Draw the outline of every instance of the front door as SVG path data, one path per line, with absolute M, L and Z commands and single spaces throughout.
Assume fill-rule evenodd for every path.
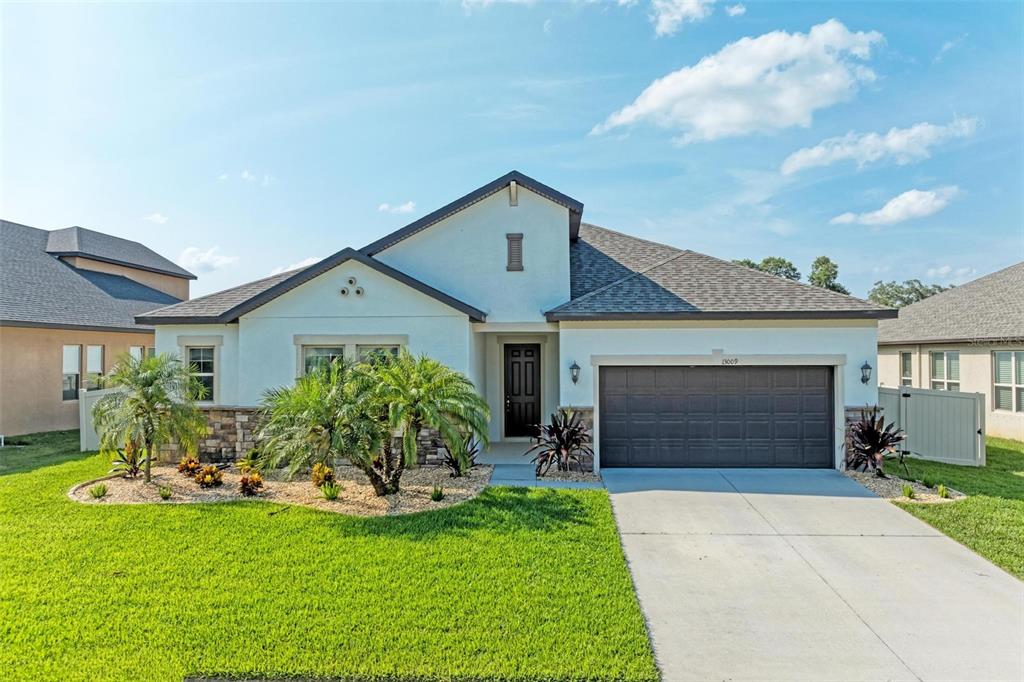
M 506 344 L 504 348 L 505 404 L 505 437 L 536 436 L 536 427 L 540 422 L 541 401 L 540 396 L 540 344 Z

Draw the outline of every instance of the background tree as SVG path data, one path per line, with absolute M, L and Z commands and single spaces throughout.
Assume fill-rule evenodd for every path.
M 826 256 L 819 256 L 813 261 L 808 281 L 812 285 L 840 293 L 849 295 L 850 291 L 837 281 L 838 275 L 838 265 Z
M 194 399 L 203 397 L 204 388 L 176 356 L 164 354 L 136 359 L 125 353 L 118 360 L 113 372 L 107 378 L 107 386 L 123 389 L 99 398 L 94 408 L 93 419 L 95 428 L 100 437 L 100 448 L 103 453 L 116 453 L 119 447 L 144 448 L 146 457 L 144 472 L 147 484 L 151 479 L 151 461 L 160 447 L 174 440 L 188 452 L 195 452 L 199 438 L 206 428 L 205 417 L 195 408 Z
M 944 291 L 953 287 L 945 287 L 938 284 L 926 285 L 917 279 L 905 280 L 902 284 L 895 281 L 876 281 L 868 295 L 868 299 L 878 304 L 898 308 L 917 302 L 937 293 Z
M 759 264 L 749 259 L 740 259 L 732 262 L 776 276 L 795 281 L 799 281 L 802 275 L 792 262 L 784 258 L 775 256 L 771 256 L 763 258 Z

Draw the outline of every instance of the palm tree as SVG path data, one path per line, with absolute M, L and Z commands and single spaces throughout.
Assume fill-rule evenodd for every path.
M 151 460 L 161 446 L 174 439 L 189 452 L 195 451 L 199 437 L 207 427 L 204 417 L 195 407 L 194 399 L 202 396 L 204 388 L 176 356 L 164 354 L 136 359 L 125 353 L 120 357 L 114 370 L 107 378 L 107 386 L 123 389 L 98 399 L 93 411 L 94 426 L 100 437 L 101 452 L 107 453 L 116 452 L 119 446 L 142 447 L 146 451 L 145 480 L 148 484 L 151 479 Z

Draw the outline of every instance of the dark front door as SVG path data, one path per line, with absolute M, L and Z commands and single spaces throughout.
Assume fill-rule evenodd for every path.
M 505 436 L 510 437 L 537 435 L 535 428 L 540 422 L 540 375 L 540 344 L 506 344 L 504 348 L 505 360 Z
M 833 368 L 817 366 L 682 367 L 629 366 L 600 368 L 600 458 L 602 467 L 833 467 Z

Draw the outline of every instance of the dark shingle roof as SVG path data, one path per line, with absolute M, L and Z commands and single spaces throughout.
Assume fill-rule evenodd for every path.
M 348 261 L 356 261 L 468 315 L 473 321 L 485 321 L 486 313 L 399 271 L 357 250 L 346 248 L 323 260 L 307 267 L 275 275 L 230 289 L 139 315 L 137 321 L 148 324 L 223 323 L 235 322 L 241 315 L 267 303 L 290 290 Z
M 879 323 L 878 339 L 880 344 L 1007 339 L 1024 339 L 1024 261 L 963 285 L 935 295 L 900 309 L 898 319 Z
M 648 242 L 592 225 L 582 225 L 578 242 L 571 246 L 571 300 L 546 313 L 549 320 L 705 318 L 815 318 L 819 317 L 878 318 L 895 316 L 896 311 L 860 299 L 777 277 L 703 254 Z
M 149 328 L 135 323 L 135 315 L 158 306 L 178 302 L 176 298 L 123 276 L 74 268 L 46 251 L 49 231 L 0 220 L 0 323 L 13 326 L 93 327 L 136 330 Z
M 146 270 L 196 280 L 196 276 L 140 243 L 76 226 L 49 232 L 45 250 L 52 255 L 67 256 L 81 256 L 112 263 L 126 265 Z

